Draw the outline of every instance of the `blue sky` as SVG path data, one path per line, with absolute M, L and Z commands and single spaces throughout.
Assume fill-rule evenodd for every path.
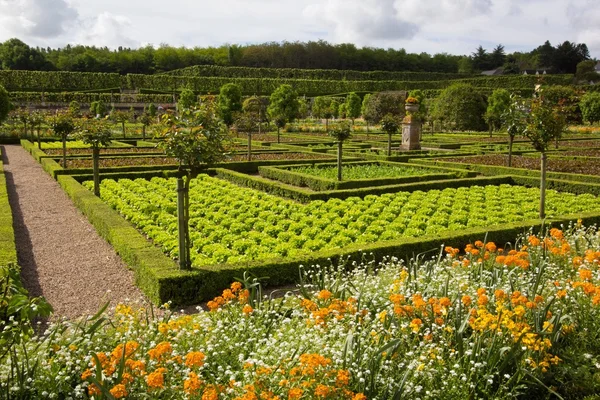
M 219 46 L 226 43 L 260 43 L 270 41 L 305 41 L 322 39 L 332 43 L 353 43 L 359 46 L 402 48 L 409 52 L 471 54 L 479 44 L 490 50 L 497 44 L 503 44 L 507 52 L 528 51 L 548 40 L 554 45 L 566 40 L 587 44 L 592 57 L 600 57 L 600 10 L 596 0 L 293 0 L 105 0 L 101 1 L 79 0 L 0 0 L 0 42 L 15 36 L 33 46 L 63 47 L 67 44 L 81 44 L 114 47 L 137 47 L 148 44 L 157 46 L 164 43 L 176 46 Z

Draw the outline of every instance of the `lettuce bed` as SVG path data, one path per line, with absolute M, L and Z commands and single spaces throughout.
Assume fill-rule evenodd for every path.
M 494 226 L 537 218 L 538 189 L 506 185 L 409 192 L 401 192 L 379 196 L 353 197 L 343 200 L 314 201 L 305 205 L 250 189 L 242 188 L 221 180 L 202 175 L 192 181 L 190 197 L 190 221 L 193 265 L 236 264 L 257 260 L 267 260 L 285 257 L 307 256 L 316 251 L 340 249 L 350 245 L 368 245 L 376 242 L 459 231 L 469 228 Z M 140 179 L 103 180 L 101 189 L 102 199 L 133 223 L 171 257 L 177 256 L 176 179 L 153 178 L 149 181 Z M 578 195 L 547 191 L 547 217 L 600 211 L 600 199 L 590 194 Z

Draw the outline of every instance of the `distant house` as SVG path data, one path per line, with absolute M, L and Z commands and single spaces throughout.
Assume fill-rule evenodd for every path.
M 498 75 L 502 75 L 503 73 L 503 67 L 500 67 L 492 70 L 482 71 L 481 74 L 484 75 L 491 76 Z
M 544 69 L 525 69 L 527 70 L 523 70 L 522 73 L 524 75 L 543 75 L 547 74 L 547 71 Z

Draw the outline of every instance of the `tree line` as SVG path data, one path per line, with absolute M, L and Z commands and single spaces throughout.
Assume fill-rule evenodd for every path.
M 518 73 L 523 70 L 544 68 L 557 73 L 575 73 L 578 62 L 591 59 L 586 45 L 567 41 L 554 46 L 548 41 L 529 52 L 506 53 L 501 43 L 489 52 L 480 45 L 471 55 L 409 53 L 402 49 L 364 47 L 360 48 L 350 43 L 332 44 L 325 41 L 291 42 L 274 42 L 244 45 L 224 45 L 217 47 L 197 47 L 191 48 L 162 45 L 156 48 L 149 45 L 136 49 L 120 47 L 116 49 L 105 47 L 70 45 L 57 49 L 50 48 L 32 47 L 17 38 L 12 38 L 0 44 L 0 68 L 15 70 L 30 70 L 98 72 L 145 74 L 159 73 L 196 65 L 212 65 L 271 68 L 330 69 L 366 71 L 399 71 L 461 73 L 473 73 L 501 67 L 508 73 Z

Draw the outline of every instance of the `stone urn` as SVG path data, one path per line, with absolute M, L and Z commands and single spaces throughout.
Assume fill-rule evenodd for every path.
M 417 103 L 405 103 L 405 109 L 407 112 L 407 113 L 411 114 L 415 113 L 419 111 L 419 104 Z

